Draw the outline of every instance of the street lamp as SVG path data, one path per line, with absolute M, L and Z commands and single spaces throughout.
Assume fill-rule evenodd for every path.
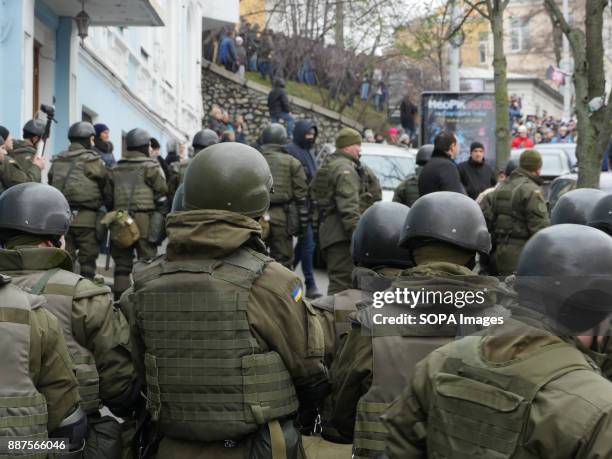
M 78 31 L 78 35 L 81 39 L 81 42 L 84 42 L 84 40 L 88 35 L 88 30 L 90 22 L 91 22 L 90 17 L 84 10 L 84 0 L 81 0 L 82 6 L 82 10 L 74 17 L 77 27 Z

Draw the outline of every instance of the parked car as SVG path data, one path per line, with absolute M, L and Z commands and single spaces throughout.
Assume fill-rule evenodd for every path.
M 562 195 L 572 190 L 576 189 L 577 179 L 578 178 L 576 172 L 558 177 L 551 182 L 549 189 L 549 207 L 551 210 Z M 599 188 L 606 193 L 612 192 L 612 172 L 601 172 L 600 177 L 600 183 Z
M 415 173 L 416 165 L 416 149 L 407 149 L 391 145 L 381 144 L 363 143 L 361 153 L 361 162 L 369 167 L 373 170 L 380 182 L 383 194 L 383 201 L 392 201 L 394 192 L 397 187 L 406 177 Z

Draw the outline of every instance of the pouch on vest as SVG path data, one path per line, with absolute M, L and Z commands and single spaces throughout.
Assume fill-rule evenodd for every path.
M 262 217 L 259 222 L 262 229 L 262 233 L 261 238 L 263 241 L 267 241 L 269 237 L 270 233 L 270 216 L 269 212 L 266 212 Z
M 102 417 L 88 417 L 88 429 L 84 451 L 84 459 L 95 459 L 120 458 L 122 453 L 122 426 L 112 416 L 104 416 Z
M 285 210 L 287 221 L 286 225 L 287 231 L 288 236 L 298 236 L 301 228 L 299 212 L 297 204 L 293 201 L 285 205 Z
M 108 227 L 110 234 L 111 243 L 117 247 L 122 248 L 129 248 L 139 240 L 140 236 L 140 231 L 134 219 L 129 215 L 127 211 L 120 210 L 110 212 L 102 219 L 102 223 Z
M 153 244 L 157 245 L 161 244 L 166 237 L 165 223 L 165 219 L 164 215 L 160 212 L 154 211 L 149 216 L 148 237 L 148 241 Z

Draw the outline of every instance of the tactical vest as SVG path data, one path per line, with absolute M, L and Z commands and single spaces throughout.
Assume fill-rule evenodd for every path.
M 145 176 L 147 169 L 153 167 L 159 167 L 159 163 L 155 160 L 147 157 L 137 158 L 123 159 L 119 161 L 112 171 L 114 186 L 114 205 L 115 209 L 127 210 L 131 212 L 149 212 L 155 210 L 155 201 L 154 190 L 146 183 Z
M 274 187 L 274 192 L 270 196 L 272 205 L 281 205 L 290 202 L 293 197 L 292 184 L 291 163 L 294 158 L 288 154 L 285 154 L 275 150 L 267 150 L 264 146 L 263 155 L 269 165 L 273 179 Z
M 4 438 L 19 437 L 31 440 L 43 440 L 47 438 L 47 406 L 45 397 L 37 390 L 30 376 L 30 343 L 31 331 L 30 312 L 41 305 L 32 305 L 21 291 L 10 285 L 0 286 L 0 365 L 1 369 L 0 374 L 0 437 Z M 31 454 L 17 456 L 24 458 L 45 458 L 47 454 Z
M 278 352 L 263 352 L 251 332 L 247 313 L 250 289 L 271 259 L 252 250 L 244 248 L 225 258 L 191 261 L 167 261 L 163 256 L 153 262 L 138 264 L 134 271 L 134 291 L 129 298 L 136 314 L 136 321 L 146 347 L 144 358 L 146 371 L 148 410 L 163 434 L 173 438 L 205 442 L 241 439 L 269 422 L 296 412 L 298 403 L 291 377 Z
M 518 239 L 524 241 L 528 240 L 530 235 L 524 213 L 524 210 L 516 198 L 521 186 L 531 183 L 528 178 L 520 176 L 513 176 L 511 180 L 506 184 L 502 184 L 498 190 L 494 191 L 493 202 L 493 211 L 495 216 L 494 229 L 494 235 L 496 243 L 503 243 L 508 241 L 508 239 Z
M 34 294 L 42 294 L 47 300 L 46 309 L 50 311 L 58 320 L 61 326 L 72 362 L 77 381 L 81 407 L 88 415 L 96 412 L 100 407 L 99 384 L 99 376 L 93 355 L 90 351 L 75 340 L 72 331 L 72 306 L 77 283 L 82 279 L 80 276 L 68 271 L 60 269 L 53 269 L 46 271 L 23 275 L 11 274 L 16 285 L 29 290 Z
M 98 210 L 103 204 L 103 199 L 101 191 L 97 182 L 88 176 L 86 172 L 88 164 L 95 162 L 101 161 L 98 155 L 91 151 L 83 149 L 78 156 L 73 154 L 69 155 L 65 153 L 73 153 L 72 151 L 61 153 L 52 159 L 51 174 L 52 179 L 50 184 L 62 192 L 71 206 L 72 207 L 84 207 L 91 210 Z
M 190 161 L 178 161 L 173 163 L 171 167 L 173 172 L 178 178 L 176 183 L 176 187 L 180 186 L 184 181 L 187 169 L 189 165 Z
M 437 348 L 451 342 L 452 338 L 432 336 L 428 337 L 391 335 L 387 336 L 377 336 L 376 326 L 371 322 L 372 309 L 361 311 L 357 318 L 363 326 L 371 330 L 372 338 L 373 379 L 371 387 L 360 399 L 357 406 L 356 419 L 354 433 L 354 458 L 374 458 L 385 451 L 387 429 L 380 419 L 381 415 L 385 412 L 393 400 L 398 397 L 411 381 L 417 363 Z M 363 320 L 366 316 L 370 316 L 367 320 Z
M 579 350 L 565 342 L 544 347 L 525 358 L 513 360 L 510 364 L 488 366 L 481 358 L 481 337 L 466 337 L 445 352 L 448 356 L 441 371 L 436 374 L 432 382 L 431 397 L 426 428 L 421 422 L 413 427 L 414 434 L 421 439 L 426 439 L 428 456 L 444 459 L 483 457 L 504 459 L 508 458 L 519 459 L 536 457 L 533 453 L 523 449 L 525 427 L 529 419 L 531 405 L 538 392 L 551 381 L 571 372 L 583 370 L 594 371 Z
M 311 186 L 316 200 L 320 209 L 328 213 L 334 203 L 333 196 L 333 187 L 331 181 L 335 167 L 347 159 L 336 154 L 332 154 L 328 156 L 323 164 L 317 172 Z

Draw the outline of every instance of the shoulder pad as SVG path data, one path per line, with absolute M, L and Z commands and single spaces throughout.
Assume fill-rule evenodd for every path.
M 326 295 L 328 296 L 323 296 L 312 301 L 311 300 L 311 305 L 318 309 L 325 310 L 330 312 L 334 312 L 335 299 L 333 295 Z

